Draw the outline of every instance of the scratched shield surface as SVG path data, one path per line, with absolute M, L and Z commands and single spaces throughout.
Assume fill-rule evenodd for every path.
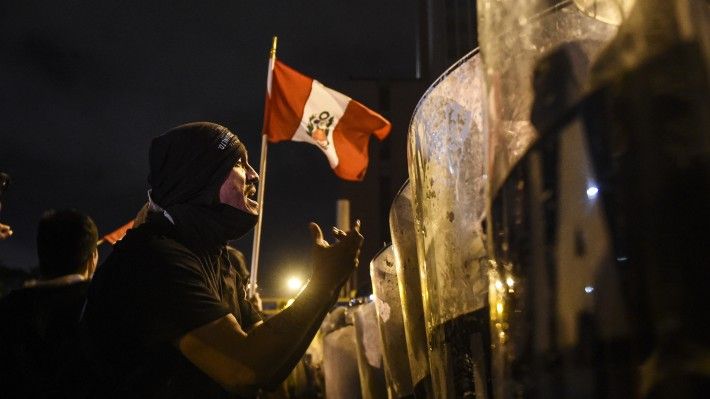
M 487 117 L 490 130 L 489 157 L 491 193 L 495 194 L 515 164 L 538 138 L 538 133 L 530 120 L 534 95 L 534 75 L 535 66 L 541 58 L 564 43 L 579 41 L 586 56 L 593 60 L 614 34 L 628 7 L 629 0 L 554 0 L 483 0 L 478 3 L 478 29 L 481 46 L 481 54 L 485 68 L 488 94 Z
M 389 221 L 395 265 L 402 309 L 402 316 L 406 338 L 407 352 L 414 389 L 415 397 L 420 398 L 426 398 L 431 397 L 431 383 L 424 313 L 422 302 L 422 293 L 416 244 L 416 237 L 414 223 L 411 182 L 407 180 L 395 197 L 390 208 Z
M 487 177 L 486 172 L 486 127 L 484 114 L 485 92 L 481 62 L 477 52 L 473 51 L 455 64 L 436 81 L 420 100 L 410 124 L 408 141 L 409 173 L 412 184 L 415 227 L 427 336 L 429 342 L 432 385 L 436 397 L 465 397 L 470 394 L 485 398 L 489 383 L 486 343 L 489 342 L 487 299 L 487 269 L 481 264 L 485 254 L 482 223 L 485 214 Z
M 386 370 L 385 374 L 389 397 L 400 398 L 408 397 L 413 394 L 413 386 L 408 357 L 402 307 L 396 269 L 396 260 L 392 245 L 387 245 L 373 259 L 370 264 L 370 273 L 377 314 L 377 321 L 383 344 L 383 359 Z

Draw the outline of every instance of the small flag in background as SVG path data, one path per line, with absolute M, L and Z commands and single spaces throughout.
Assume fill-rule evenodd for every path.
M 110 243 L 111 245 L 115 245 L 115 243 L 121 240 L 126 234 L 127 230 L 131 229 L 134 225 L 134 220 L 131 221 L 120 227 L 111 233 L 107 234 L 102 237 L 102 241 Z
M 368 148 L 370 135 L 374 135 L 380 140 L 386 138 L 391 129 L 391 124 L 385 118 L 356 101 L 323 85 L 315 80 L 303 75 L 277 60 L 276 59 L 271 78 L 271 89 L 267 96 L 264 120 L 264 133 L 272 143 L 289 140 L 306 142 L 317 146 L 326 156 L 330 165 L 338 176 L 345 180 L 360 181 L 364 178 L 368 163 Z

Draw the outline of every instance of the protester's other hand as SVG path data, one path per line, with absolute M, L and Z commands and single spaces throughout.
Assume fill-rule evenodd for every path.
M 3 240 L 9 238 L 13 233 L 13 232 L 10 226 L 0 223 L 0 240 Z
M 333 227 L 333 232 L 336 237 L 336 242 L 331 244 L 324 239 L 323 234 L 318 224 L 311 222 L 309 227 L 313 236 L 314 244 L 314 268 L 312 280 L 319 281 L 329 285 L 334 285 L 338 286 L 344 283 L 358 265 L 358 259 L 362 243 L 364 239 L 360 232 L 360 220 L 356 221 L 354 229 L 346 233 Z

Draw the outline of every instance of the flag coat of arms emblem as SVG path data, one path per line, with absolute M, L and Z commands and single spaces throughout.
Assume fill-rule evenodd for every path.
M 385 118 L 356 101 L 345 95 L 329 88 L 317 81 L 299 73 L 276 59 L 274 64 L 266 100 L 264 122 L 264 132 L 270 142 L 289 141 L 299 141 L 313 144 L 325 154 L 331 167 L 338 176 L 346 180 L 359 181 L 363 179 L 367 168 L 369 139 L 371 134 L 381 140 L 388 136 L 392 126 Z

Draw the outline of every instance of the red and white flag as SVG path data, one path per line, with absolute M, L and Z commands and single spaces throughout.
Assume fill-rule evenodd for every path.
M 368 163 L 368 148 L 370 135 L 374 135 L 380 140 L 386 138 L 391 129 L 391 124 L 382 116 L 349 97 L 327 87 L 319 82 L 300 73 L 277 60 L 269 78 L 264 120 L 264 133 L 272 143 L 287 140 L 305 142 L 315 145 L 325 154 L 331 167 L 338 176 L 345 180 L 360 181 L 364 178 Z
M 102 240 L 111 244 L 111 245 L 115 245 L 119 241 L 123 239 L 129 229 L 133 228 L 134 224 L 134 220 L 131 221 L 122 226 L 115 230 L 103 236 Z

